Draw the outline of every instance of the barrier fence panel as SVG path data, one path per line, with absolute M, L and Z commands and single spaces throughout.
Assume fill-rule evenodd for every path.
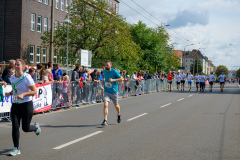
M 52 110 L 58 110 L 62 108 L 68 108 L 72 106 L 77 106 L 85 104 L 96 103 L 103 102 L 104 86 L 100 83 L 99 83 L 91 81 L 83 82 L 76 82 L 74 81 L 69 83 L 67 89 L 63 88 L 63 82 L 57 82 L 51 83 L 52 95 Z M 147 80 L 141 80 L 139 83 L 135 81 L 129 81 L 125 80 L 125 81 L 118 83 L 119 92 L 118 90 L 119 99 L 120 98 L 125 98 L 131 96 L 140 95 L 157 92 L 164 90 L 167 90 L 168 86 L 167 79 L 159 80 L 160 79 L 152 80 L 154 79 L 151 79 Z M 0 113 L 0 122 L 2 118 L 9 119 L 10 119 L 10 113 L 8 112 L 3 112 L 5 113 Z M 175 89 L 177 88 L 177 83 L 176 79 L 173 79 L 172 84 L 172 88 Z M 186 79 L 185 86 L 186 87 L 188 87 L 188 82 Z M 192 86 L 195 86 L 195 80 L 192 81 Z

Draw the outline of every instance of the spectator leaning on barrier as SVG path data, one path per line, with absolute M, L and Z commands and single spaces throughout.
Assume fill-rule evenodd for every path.
M 6 70 L 3 71 L 2 78 L 3 79 L 4 79 L 6 75 L 7 75 L 9 70 L 13 68 L 14 68 L 15 64 L 15 60 L 10 60 L 10 63 L 8 67 L 4 69 Z
M 5 75 L 4 81 L 9 85 L 11 85 L 11 83 L 10 79 L 11 75 L 15 74 L 15 70 L 13 68 L 8 71 L 8 75 L 6 77 Z
M 54 80 L 57 80 L 57 78 L 59 75 L 62 79 L 63 74 L 62 70 L 60 68 L 59 64 L 56 64 L 55 68 L 52 70 L 52 72 Z
M 37 71 L 36 69 L 34 76 L 33 74 L 34 82 L 37 83 L 40 81 L 41 81 L 40 74 L 40 73 L 42 69 L 42 65 L 41 64 L 37 64 Z
M 35 69 L 34 68 L 30 68 L 29 71 L 29 73 L 34 81 L 36 83 L 34 79 Z
M 52 74 L 49 74 L 48 78 L 50 82 L 53 82 L 54 80 L 52 72 L 50 73 Z M 52 66 L 53 68 L 52 63 L 53 62 L 48 62 L 47 67 L 48 70 L 49 68 L 51 72 L 52 70 Z
M 50 69 L 46 69 L 45 72 L 43 79 L 43 83 L 47 83 L 52 81 L 49 80 L 49 75 L 51 74 L 51 70 Z
M 76 92 L 77 92 L 79 87 L 77 86 L 79 86 L 78 83 L 80 76 L 79 78 L 80 75 L 79 74 L 80 66 L 79 68 L 78 64 L 72 72 L 71 81 L 71 88 L 72 94 L 71 95 L 71 99 L 73 102 L 73 98 L 76 96 Z
M 92 91 L 91 100 L 94 105 L 96 102 L 97 101 L 94 101 L 97 89 L 97 84 L 100 83 L 99 74 L 98 76 L 97 71 L 95 68 L 94 73 L 93 71 L 90 75 L 92 80 L 93 85 L 92 83 Z

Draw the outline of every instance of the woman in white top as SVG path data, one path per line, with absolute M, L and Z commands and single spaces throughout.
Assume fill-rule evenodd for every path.
M 22 130 L 25 132 L 33 132 L 33 131 L 38 135 L 39 135 L 41 131 L 40 127 L 38 123 L 35 123 L 35 125 L 30 125 L 33 114 L 33 96 L 38 93 L 34 82 L 32 78 L 29 74 L 25 73 L 23 73 L 23 67 L 25 66 L 25 62 L 21 59 L 17 59 L 15 64 L 15 68 L 16 74 L 11 76 L 10 78 L 12 85 L 12 91 L 9 93 L 5 93 L 5 96 L 8 97 L 13 94 L 13 101 L 11 109 L 12 131 L 12 135 L 14 146 L 14 148 L 10 153 L 11 156 L 16 156 L 14 155 L 20 154 L 19 143 L 20 132 L 19 134 L 20 121 L 22 120 Z
M 200 77 L 198 73 L 197 72 L 195 76 L 194 79 L 195 77 L 196 86 L 197 90 L 195 91 L 198 91 L 198 89 L 200 81 Z

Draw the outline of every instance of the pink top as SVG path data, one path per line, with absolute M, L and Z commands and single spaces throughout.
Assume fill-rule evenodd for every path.
M 63 88 L 67 88 L 67 81 L 65 79 L 63 82 Z
M 52 79 L 53 79 L 53 75 L 52 73 L 48 76 Z

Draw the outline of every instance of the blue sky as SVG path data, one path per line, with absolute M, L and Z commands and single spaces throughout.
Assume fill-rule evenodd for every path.
M 184 50 L 184 47 L 189 44 L 195 44 L 192 46 L 186 47 L 186 50 L 199 49 L 217 66 L 220 65 L 224 65 L 228 67 L 229 70 L 238 68 L 232 66 L 240 66 L 240 0 L 132 0 L 120 0 L 120 15 L 123 15 L 129 23 L 136 23 L 140 20 L 147 24 L 150 27 L 155 27 L 157 26 L 139 14 L 140 13 L 152 21 L 157 24 L 161 25 L 161 22 L 170 25 L 170 28 L 166 27 L 166 30 L 170 33 L 172 42 L 177 42 L 175 49 Z M 134 1 L 150 13 L 155 16 L 158 20 L 154 18 L 134 3 Z M 139 12 L 137 13 L 126 5 L 130 6 L 134 9 Z M 178 34 L 182 36 L 181 38 Z

